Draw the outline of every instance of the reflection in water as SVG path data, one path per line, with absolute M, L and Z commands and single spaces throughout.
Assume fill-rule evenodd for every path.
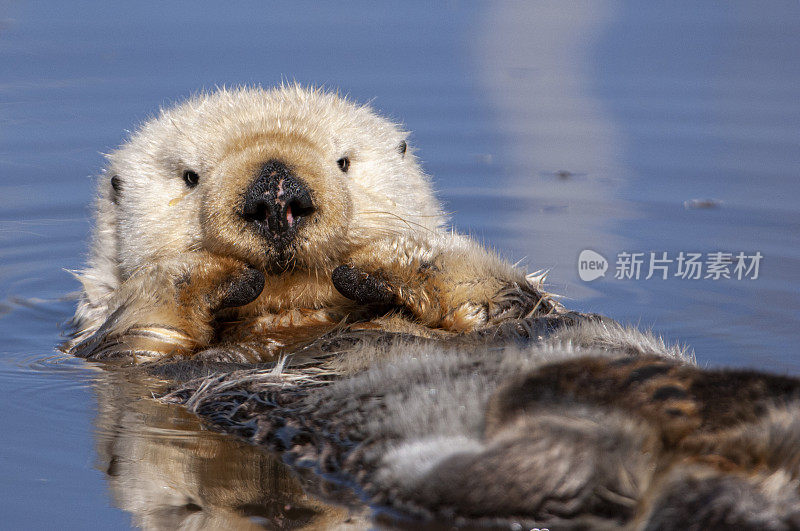
M 504 136 L 504 143 L 498 148 L 506 175 L 503 201 L 505 205 L 518 203 L 514 209 L 502 208 L 498 212 L 511 214 L 501 221 L 508 244 L 519 256 L 526 255 L 535 267 L 553 268 L 550 278 L 563 294 L 562 283 L 573 280 L 578 253 L 583 249 L 620 248 L 619 244 L 609 230 L 611 217 L 608 204 L 621 173 L 616 126 L 599 101 L 591 94 L 593 46 L 607 25 L 611 12 L 604 3 L 535 2 L 519 4 L 493 4 L 488 13 L 483 35 L 474 51 L 479 65 L 479 74 Z M 586 284 L 570 282 L 566 296 L 584 297 L 594 293 Z
M 298 529 L 365 528 L 364 516 L 352 514 L 347 508 L 328 505 L 305 493 L 303 487 L 320 490 L 327 487 L 303 482 L 274 456 L 224 435 L 204 430 L 197 419 L 180 407 L 166 405 L 147 397 L 163 388 L 163 384 L 137 373 L 124 370 L 104 371 L 96 385 L 99 408 L 97 430 L 98 467 L 105 472 L 115 505 L 133 514 L 133 524 L 146 529 Z
M 800 191 L 797 160 L 800 117 L 800 61 L 800 3 L 786 3 L 767 10 L 751 2 L 733 1 L 721 5 L 693 2 L 666 5 L 612 2 L 495 4 L 488 10 L 472 55 L 504 139 L 496 148 L 506 189 L 490 184 L 472 194 L 498 194 L 489 204 L 494 232 L 488 240 L 537 267 L 551 268 L 552 291 L 577 299 L 574 307 L 601 312 L 623 321 L 654 327 L 658 333 L 693 346 L 701 362 L 800 371 L 794 352 L 798 339 L 800 247 L 800 219 L 795 200 Z M 760 252 L 765 257 L 761 275 L 757 281 L 665 279 L 615 280 L 615 260 L 621 251 L 667 253 L 674 259 L 681 252 Z M 576 264 L 581 249 L 600 251 L 612 263 L 610 274 L 589 284 L 578 279 Z M 684 208 L 707 198 L 719 208 Z

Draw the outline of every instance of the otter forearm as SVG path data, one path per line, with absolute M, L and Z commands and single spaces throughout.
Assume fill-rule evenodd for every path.
M 123 281 L 107 302 L 108 314 L 102 321 L 88 323 L 71 349 L 76 354 L 83 357 L 104 358 L 133 354 L 142 356 L 172 354 L 186 354 L 208 345 L 214 336 L 212 325 L 213 313 L 223 308 L 247 304 L 258 296 L 265 282 L 261 273 L 234 259 L 218 256 L 205 251 L 198 251 L 156 261 Z
M 465 237 L 446 233 L 423 238 L 415 235 L 388 240 L 350 256 L 345 268 L 338 269 L 334 274 L 334 283 L 345 296 L 363 303 L 373 302 L 398 304 L 405 307 L 423 324 L 455 331 L 466 331 L 509 318 L 519 318 L 535 312 L 547 313 L 553 307 L 540 290 L 526 279 L 525 274 Z

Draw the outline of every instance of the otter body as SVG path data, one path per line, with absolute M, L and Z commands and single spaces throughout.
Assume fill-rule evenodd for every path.
M 269 90 L 250 88 L 203 94 L 149 120 L 108 158 L 109 163 L 99 183 L 95 235 L 87 268 L 77 274 L 85 288 L 75 317 L 76 336 L 69 349 L 81 356 L 99 358 L 131 355 L 141 360 L 176 355 L 247 361 L 271 360 L 277 349 L 336 326 L 369 323 L 383 329 L 431 336 L 471 331 L 509 319 L 550 312 L 556 307 L 524 274 L 468 239 L 450 231 L 428 179 L 407 147 L 406 133 L 368 108 L 322 91 L 292 86 Z
M 270 90 L 244 89 L 201 95 L 150 120 L 112 155 L 100 183 L 94 240 L 87 268 L 77 274 L 85 287 L 75 317 L 76 335 L 67 348 L 79 356 L 154 361 L 122 370 L 183 384 L 160 399 L 185 405 L 213 427 L 278 452 L 297 470 L 307 467 L 346 486 L 371 507 L 420 520 L 505 527 L 668 529 L 746 528 L 783 530 L 800 528 L 800 409 L 800 380 L 745 371 L 711 371 L 695 367 L 693 353 L 599 316 L 566 311 L 541 290 L 540 282 L 451 230 L 399 127 L 335 95 L 293 86 Z M 108 448 L 124 457 L 133 448 L 133 466 L 108 465 L 121 501 L 149 497 L 161 504 L 157 515 L 179 518 L 248 514 L 237 482 L 231 495 L 209 497 L 205 478 L 191 467 L 172 467 L 176 453 L 125 429 Z M 133 403 L 103 398 L 100 405 L 117 426 Z M 263 504 L 262 483 L 247 498 Z M 141 466 L 139 445 L 155 458 Z M 184 495 L 163 498 L 166 484 Z M 253 468 L 249 457 L 232 466 Z M 152 516 L 150 504 L 138 508 Z

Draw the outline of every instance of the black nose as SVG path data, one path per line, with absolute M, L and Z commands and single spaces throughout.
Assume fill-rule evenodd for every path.
M 315 210 L 311 195 L 305 184 L 294 175 L 290 168 L 280 161 L 272 160 L 264 164 L 256 178 L 244 193 L 241 216 L 261 233 L 277 238 L 293 236 L 300 223 L 313 214 Z

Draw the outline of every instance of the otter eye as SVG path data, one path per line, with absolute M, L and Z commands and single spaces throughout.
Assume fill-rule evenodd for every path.
M 405 140 L 403 140 L 398 147 L 398 150 L 401 155 L 404 155 L 406 152 L 407 148 L 407 144 Z
M 199 182 L 199 176 L 196 172 L 189 170 L 183 171 L 183 179 L 187 185 L 191 188 L 195 187 Z
M 347 172 L 349 168 L 350 164 L 350 159 L 347 157 L 343 157 L 337 160 L 337 164 L 342 172 Z

